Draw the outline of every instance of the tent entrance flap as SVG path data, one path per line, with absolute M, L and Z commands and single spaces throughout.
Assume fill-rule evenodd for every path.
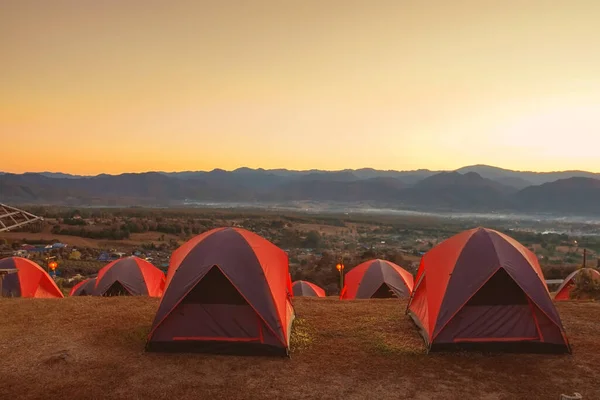
M 465 305 L 442 331 L 438 338 L 445 342 L 497 342 L 540 341 L 540 333 L 527 296 L 502 267 L 494 275 Z
M 243 342 L 262 342 L 262 321 L 253 309 L 219 268 L 215 266 L 203 277 L 174 310 L 165 322 L 172 334 L 172 340 Z

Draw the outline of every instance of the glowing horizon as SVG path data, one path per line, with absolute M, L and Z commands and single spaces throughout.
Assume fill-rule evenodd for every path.
M 582 0 L 550 6 L 543 0 L 490 2 L 434 0 L 430 2 L 383 0 L 374 3 L 308 0 L 297 4 L 268 0 L 240 4 L 229 1 L 179 1 L 170 5 L 160 1 L 82 2 L 59 0 L 32 3 L 24 0 L 0 2 L 0 41 L 5 62 L 0 63 L 0 134 L 2 141 L 0 171 L 15 173 L 49 171 L 86 175 L 155 171 L 233 170 L 239 167 L 300 170 L 337 170 L 367 168 L 386 170 L 454 170 L 467 165 L 485 164 L 513 170 L 544 172 L 567 170 L 600 171 L 600 55 L 597 51 L 600 35 L 600 1 Z

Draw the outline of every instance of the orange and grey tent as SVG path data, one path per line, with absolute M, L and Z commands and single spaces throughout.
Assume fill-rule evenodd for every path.
M 295 296 L 318 297 L 325 297 L 325 291 L 321 288 L 313 283 L 301 280 L 293 282 L 292 287 L 294 297 Z
M 167 275 L 167 286 L 153 323 L 147 346 L 148 351 L 185 351 L 238 354 L 288 354 L 291 329 L 294 313 L 291 303 L 291 285 L 287 254 L 275 245 L 255 234 L 242 229 L 232 228 L 219 228 L 204 233 L 190 240 L 172 254 Z
M 513 239 L 497 231 L 481 228 L 463 232 L 441 243 L 423 256 L 415 282 L 415 286 L 407 310 L 419 328 L 429 351 L 463 349 L 495 350 L 523 352 L 570 352 L 570 348 L 558 313 L 552 301 L 535 254 Z
M 0 260 L 0 269 L 17 269 L 16 273 L 5 275 L 2 284 L 2 297 L 8 297 L 48 298 L 60 298 L 64 297 L 61 291 L 51 277 L 36 263 L 27 259 L 18 257 L 11 257 Z
M 383 260 L 376 259 L 365 262 L 355 267 L 346 274 L 344 278 L 345 282 L 339 299 L 359 299 L 380 298 L 403 297 L 409 297 L 413 287 L 413 278 L 412 274 L 392 262 Z
M 101 269 L 98 273 L 93 293 L 94 296 L 116 296 L 120 295 L 137 296 L 161 297 L 163 293 L 165 284 L 165 276 L 163 272 L 150 263 L 134 256 L 119 259 L 110 263 Z
M 582 272 L 589 273 L 592 279 L 600 281 L 600 272 L 594 269 L 590 268 L 581 268 L 571 273 L 563 282 L 558 289 L 554 298 L 554 299 L 558 301 L 567 300 L 571 298 L 571 291 L 575 284 L 575 280 L 578 274 Z
M 96 282 L 96 278 L 91 279 L 87 279 L 80 282 L 71 289 L 69 296 L 89 296 L 93 295 L 94 290 Z

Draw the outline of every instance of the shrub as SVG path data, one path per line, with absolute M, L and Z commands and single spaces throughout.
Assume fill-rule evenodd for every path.
M 596 275 L 591 273 L 591 271 L 582 271 L 577 274 L 574 280 L 574 285 L 571 291 L 571 297 L 577 299 L 593 299 L 600 300 L 600 279 Z

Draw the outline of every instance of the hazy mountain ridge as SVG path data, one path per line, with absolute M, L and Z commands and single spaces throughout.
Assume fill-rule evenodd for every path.
M 600 214 L 600 175 L 583 171 L 573 171 L 542 173 L 512 171 L 488 166 L 472 166 L 449 172 L 436 172 L 427 170 L 409 171 L 380 171 L 372 169 L 329 171 L 312 170 L 308 171 L 272 170 L 242 168 L 232 171 L 216 169 L 208 172 L 194 171 L 171 173 L 160 172 L 130 173 L 115 175 L 80 176 L 57 173 L 0 174 L 0 201 L 18 203 L 89 205 L 168 205 L 181 204 L 185 201 L 212 202 L 273 202 L 308 201 L 357 202 L 400 208 L 482 211 L 513 211 Z M 565 177 L 554 181 L 544 182 L 556 177 Z M 536 186 L 529 182 L 543 182 Z

